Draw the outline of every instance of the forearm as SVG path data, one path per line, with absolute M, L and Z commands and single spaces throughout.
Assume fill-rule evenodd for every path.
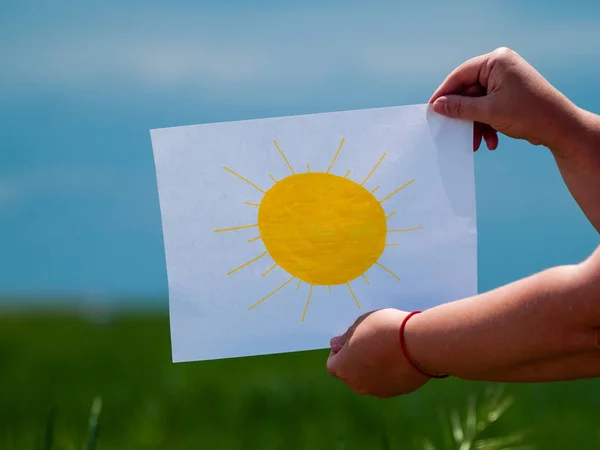
M 586 376 L 600 376 L 600 348 L 597 341 L 597 333 L 600 323 L 600 286 L 598 272 L 600 251 L 596 251 L 591 261 L 574 266 L 557 267 L 477 296 L 432 308 L 410 319 L 404 332 L 409 354 L 424 370 L 434 373 L 448 373 L 459 378 L 492 381 L 544 381 Z M 565 361 L 574 363 L 567 368 Z
M 600 232 L 600 116 L 581 109 L 576 109 L 576 112 L 565 117 L 565 130 L 561 134 L 561 138 L 549 145 L 565 183 L 576 201 L 592 225 Z

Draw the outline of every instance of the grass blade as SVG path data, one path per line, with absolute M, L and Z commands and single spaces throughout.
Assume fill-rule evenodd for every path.
M 423 450 L 436 450 L 435 446 L 432 443 L 429 439 L 425 439 L 423 443 Z
M 464 439 L 464 434 L 462 426 L 460 422 L 460 418 L 458 413 L 456 410 L 452 410 L 450 414 L 450 420 L 454 439 L 457 444 L 462 443 Z
M 56 408 L 53 408 L 50 413 L 47 422 L 46 421 L 45 436 L 44 441 L 42 447 L 43 450 L 51 450 L 53 446 L 54 442 L 54 427 L 56 411 Z
M 465 440 L 470 443 L 474 440 L 477 433 L 477 417 L 476 398 L 474 395 L 470 395 L 467 402 L 467 412 L 465 422 Z
M 96 446 L 97 439 L 98 433 L 98 420 L 101 412 L 102 406 L 102 400 L 100 397 L 96 397 L 93 402 L 91 408 L 88 426 L 88 438 L 87 443 L 86 450 L 95 450 Z

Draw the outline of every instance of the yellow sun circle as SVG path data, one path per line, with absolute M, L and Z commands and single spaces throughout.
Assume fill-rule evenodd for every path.
M 332 174 L 319 172 L 310 172 L 292 175 L 279 181 L 265 193 L 258 210 L 258 225 L 261 238 L 268 252 L 275 262 L 294 277 L 314 285 L 337 285 L 347 283 L 362 275 L 379 259 L 385 247 L 387 229 L 385 213 L 379 201 L 365 188 L 352 180 Z

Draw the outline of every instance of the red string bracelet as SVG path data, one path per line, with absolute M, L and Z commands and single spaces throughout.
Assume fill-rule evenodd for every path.
M 423 375 L 430 378 L 436 378 L 440 379 L 449 377 L 445 374 L 441 375 L 435 375 L 429 374 L 425 372 L 414 363 L 410 358 L 407 351 L 404 340 L 404 330 L 408 319 L 415 315 L 420 313 L 422 311 L 414 311 L 406 315 L 400 327 L 399 334 L 400 347 L 404 356 L 410 365 L 417 371 Z

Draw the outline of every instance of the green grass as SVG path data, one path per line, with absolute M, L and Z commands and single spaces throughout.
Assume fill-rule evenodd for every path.
M 502 409 L 503 396 L 487 412 L 469 398 L 476 394 L 480 400 L 493 385 L 449 379 L 433 381 L 416 393 L 395 399 L 381 400 L 356 395 L 337 380 L 329 376 L 325 369 L 326 352 L 321 351 L 183 364 L 171 364 L 168 319 L 162 316 L 123 316 L 101 325 L 68 316 L 4 316 L 0 321 L 0 448 L 9 450 L 50 449 L 265 449 L 461 449 L 457 442 L 479 432 L 481 440 L 499 437 L 507 439 L 522 431 L 528 432 L 522 442 L 540 449 L 600 449 L 600 380 L 534 385 L 506 385 L 504 393 L 515 401 L 497 421 L 492 412 Z M 512 448 L 497 442 L 492 448 Z M 464 449 L 484 447 L 462 445 Z

